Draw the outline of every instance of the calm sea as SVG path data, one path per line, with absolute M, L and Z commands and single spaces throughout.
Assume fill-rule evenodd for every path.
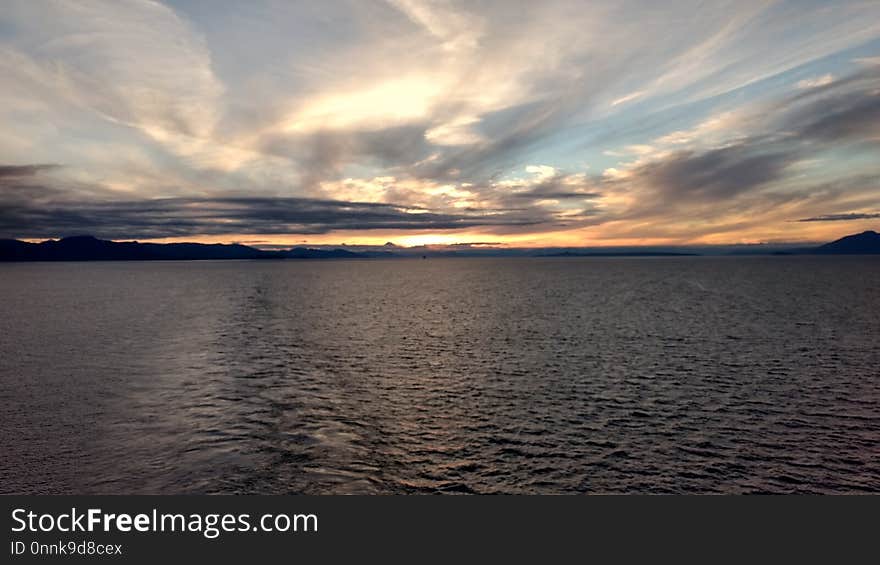
M 0 491 L 8 493 L 633 493 L 880 492 L 880 257 L 754 257 L 750 258 L 595 258 L 2 264 L 0 274 Z

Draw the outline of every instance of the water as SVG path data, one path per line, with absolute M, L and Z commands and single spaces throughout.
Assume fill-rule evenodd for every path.
M 10 493 L 601 493 L 880 492 L 880 259 L 854 257 L 761 257 L 753 258 L 595 258 L 16 264 L 0 264 L 0 491 Z

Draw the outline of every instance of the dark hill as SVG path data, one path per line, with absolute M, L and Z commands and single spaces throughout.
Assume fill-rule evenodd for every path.
M 813 249 L 811 253 L 820 254 L 880 254 L 880 234 L 874 231 L 866 231 L 859 234 L 846 236 L 833 242 L 818 247 Z
M 238 244 L 213 244 L 179 243 L 163 244 L 131 242 L 116 242 L 98 239 L 91 236 L 76 236 L 55 240 L 50 240 L 39 243 L 29 243 L 16 240 L 0 240 L 0 261 L 83 261 L 142 260 L 199 260 L 222 259 L 266 259 L 283 257 L 283 253 L 265 251 Z
M 92 236 L 76 236 L 55 240 L 49 240 L 39 243 L 31 243 L 10 239 L 0 240 L 0 261 L 103 261 L 126 260 L 218 260 L 241 259 L 313 259 L 364 258 L 372 255 L 339 249 L 319 249 L 299 247 L 290 250 L 266 251 L 239 244 L 170 243 L 166 244 L 131 242 L 117 242 L 99 239 Z

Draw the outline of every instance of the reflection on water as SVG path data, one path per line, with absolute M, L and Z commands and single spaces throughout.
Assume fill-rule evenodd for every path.
M 207 493 L 646 492 L 880 492 L 880 261 L 868 258 L 769 258 L 469 259 L 309 262 L 70 263 L 0 265 L 0 425 L 0 484 L 3 492 Z

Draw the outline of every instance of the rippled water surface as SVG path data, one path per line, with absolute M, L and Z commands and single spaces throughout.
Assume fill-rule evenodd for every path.
M 12 264 L 0 265 L 0 488 L 4 493 L 233 493 L 880 492 L 880 259 L 852 257 L 764 257 L 760 258 L 603 258 Z

